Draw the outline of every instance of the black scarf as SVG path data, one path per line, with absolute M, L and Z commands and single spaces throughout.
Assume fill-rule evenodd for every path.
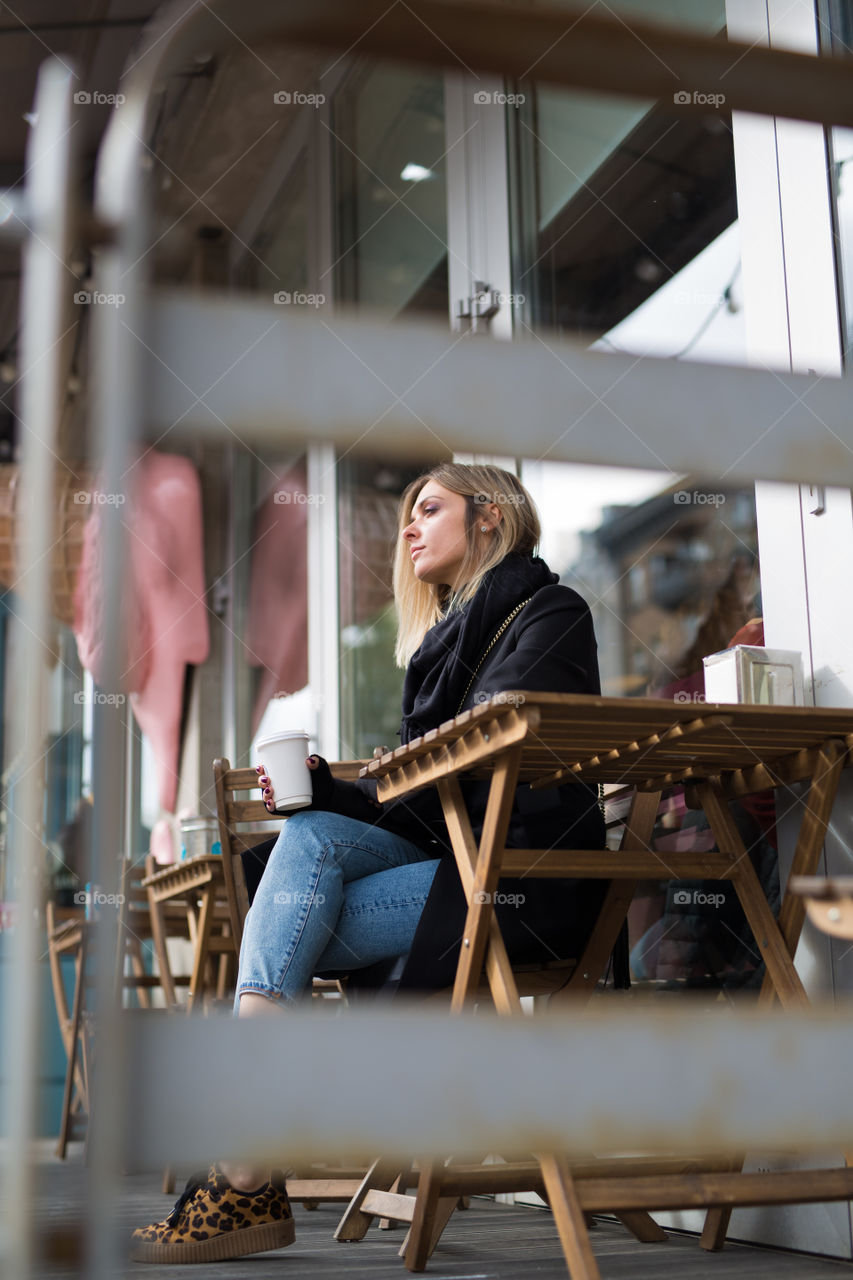
M 429 630 L 408 665 L 403 687 L 401 742 L 406 743 L 455 716 L 473 674 L 488 645 L 503 622 L 516 606 L 544 586 L 556 583 L 559 579 L 540 558 L 512 553 L 487 572 L 475 596 L 467 605 L 436 624 Z

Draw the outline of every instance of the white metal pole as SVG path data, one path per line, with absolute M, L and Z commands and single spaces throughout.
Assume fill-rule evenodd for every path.
M 0 1272 L 20 1280 L 33 1274 L 33 1211 L 35 1171 L 31 1142 L 35 1128 L 37 1083 L 40 1072 L 39 1037 L 40 870 L 44 863 L 43 827 L 49 603 L 55 501 L 54 472 L 59 421 L 64 396 L 63 365 L 64 338 L 70 329 L 72 277 L 67 265 L 75 216 L 70 196 L 73 167 L 72 71 L 52 60 L 39 72 L 35 121 L 27 154 L 27 182 L 23 213 L 27 228 L 23 254 L 21 313 L 21 376 L 19 410 L 21 429 L 21 476 L 19 578 L 21 644 L 16 647 L 18 666 L 8 687 L 13 690 L 11 748 L 17 757 L 9 811 L 7 884 L 18 911 L 4 975 L 2 1011 L 3 1079 L 3 1164 L 0 1251 Z

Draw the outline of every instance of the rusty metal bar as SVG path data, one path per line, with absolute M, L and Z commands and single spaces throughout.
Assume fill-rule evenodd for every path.
M 615 1008 L 568 1019 L 562 1014 L 523 1019 L 482 1016 L 461 1019 L 417 1005 L 323 1020 L 307 1010 L 272 1019 L 133 1020 L 129 1031 L 130 1093 L 135 1105 L 126 1109 L 129 1156 L 139 1168 L 157 1168 L 171 1159 L 201 1163 L 212 1151 L 273 1159 L 356 1155 L 370 1149 L 406 1158 L 480 1149 L 516 1154 L 540 1149 L 604 1155 L 630 1151 L 712 1154 L 736 1150 L 837 1152 L 853 1144 L 853 1109 L 849 1104 L 849 1063 L 853 1049 L 853 1020 L 835 1010 L 691 1010 L 629 1009 L 620 1001 Z M 269 1089 L 271 1062 L 286 1063 L 286 1088 Z M 418 1106 L 412 1107 L 411 1080 L 418 1081 Z

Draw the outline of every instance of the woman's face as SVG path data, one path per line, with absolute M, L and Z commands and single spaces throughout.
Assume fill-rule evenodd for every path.
M 409 546 L 415 576 L 421 581 L 438 585 L 446 584 L 453 588 L 459 585 L 457 581 L 467 551 L 466 522 L 466 501 L 464 497 L 451 491 L 434 481 L 428 481 L 415 499 L 411 522 L 403 531 L 402 536 Z

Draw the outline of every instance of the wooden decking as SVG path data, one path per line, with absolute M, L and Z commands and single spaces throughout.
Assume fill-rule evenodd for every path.
M 720 1254 L 702 1252 L 695 1237 L 673 1232 L 666 1244 L 638 1244 L 617 1222 L 600 1218 L 590 1235 L 604 1280 L 783 1280 L 830 1280 L 851 1273 L 851 1263 L 730 1243 Z M 455 1213 L 424 1275 L 439 1280 L 565 1280 L 566 1272 L 552 1218 L 547 1211 L 474 1199 L 469 1211 Z M 332 1204 L 309 1213 L 299 1204 L 295 1207 L 297 1242 L 287 1250 L 194 1269 L 124 1263 L 116 1274 L 122 1279 L 147 1276 L 151 1280 L 194 1274 L 215 1274 L 229 1280 L 257 1280 L 264 1276 L 308 1280 L 345 1276 L 350 1280 L 378 1280 L 385 1276 L 402 1280 L 409 1275 L 397 1255 L 403 1232 L 371 1229 L 362 1244 L 339 1245 L 331 1238 L 341 1210 Z M 47 1280 L 77 1280 L 86 1273 L 77 1253 L 86 1175 L 78 1152 L 64 1165 L 50 1158 L 40 1165 L 38 1213 L 40 1245 L 48 1253 L 37 1272 Z M 174 1202 L 160 1191 L 160 1175 L 129 1175 L 117 1181 L 114 1213 L 104 1212 L 103 1225 L 107 1231 L 110 1215 L 125 1238 L 135 1226 L 163 1218 Z

